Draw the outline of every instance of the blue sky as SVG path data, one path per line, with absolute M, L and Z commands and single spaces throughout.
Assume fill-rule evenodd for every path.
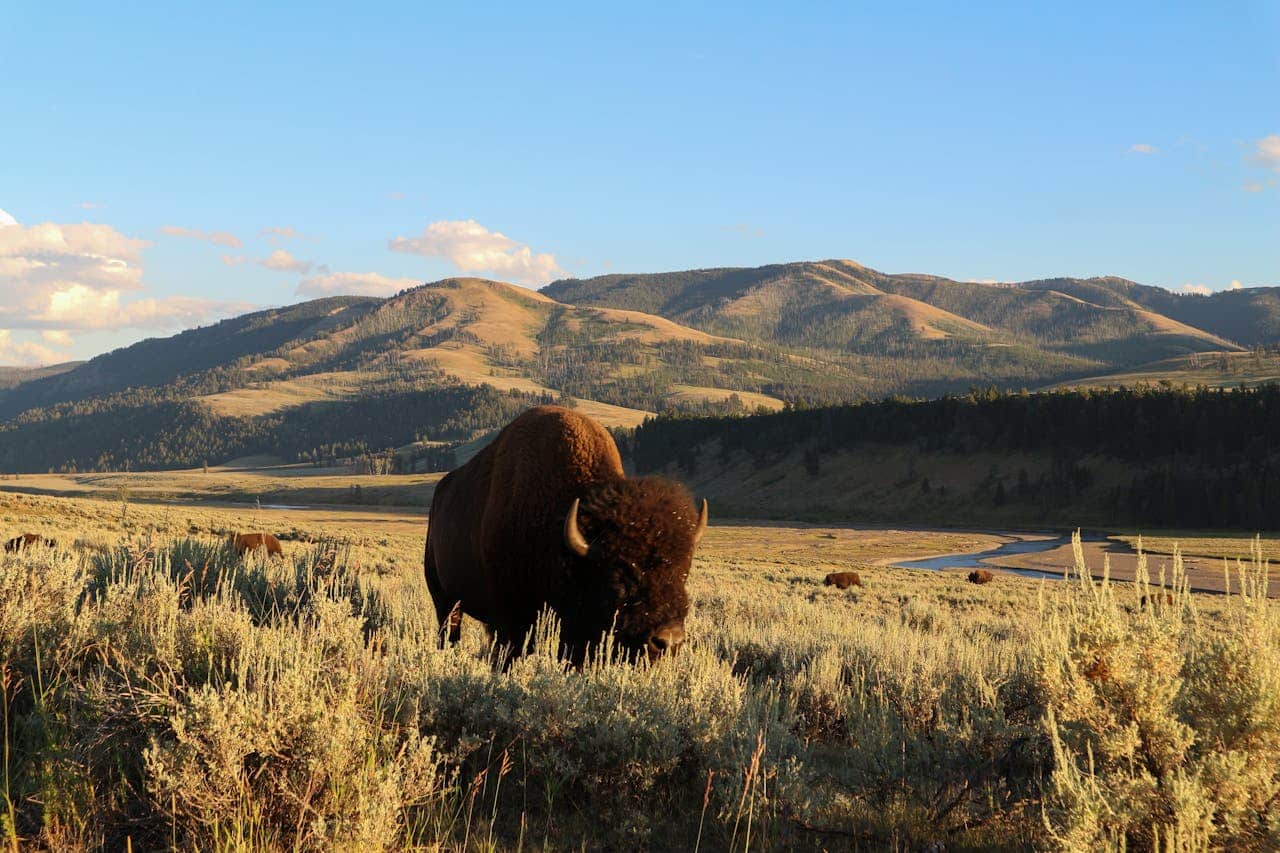
M 177 12 L 168 4 L 16 4 L 0 12 L 0 205 L 21 228 L 0 231 L 0 364 L 78 357 L 255 305 L 278 305 L 341 289 L 380 292 L 465 271 L 537 286 L 552 277 L 847 257 L 881 270 L 997 280 L 1114 274 L 1168 287 L 1280 286 L 1280 3 L 1215 4 L 920 4 L 634 5 L 343 6 L 230 4 Z

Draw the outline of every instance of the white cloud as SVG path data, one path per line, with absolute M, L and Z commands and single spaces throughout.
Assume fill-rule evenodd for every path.
M 1280 134 L 1272 134 L 1256 141 L 1254 151 L 1250 158 L 1255 165 L 1280 173 Z
M 250 262 L 252 259 L 246 256 L 240 255 L 234 256 L 224 253 L 221 257 L 222 263 L 228 266 L 234 266 Z
M 404 278 L 392 278 L 373 273 L 338 272 L 307 279 L 300 283 L 297 289 L 298 294 L 317 297 L 335 295 L 389 296 L 420 284 L 419 280 Z
M 1145 155 L 1150 155 L 1158 153 L 1160 149 L 1157 147 L 1149 144 L 1141 143 L 1130 145 L 1129 152 Z
M 70 356 L 35 342 L 13 341 L 12 330 L 0 328 L 0 365 L 37 366 L 57 363 L 70 360 Z
M 1242 190 L 1249 193 L 1259 193 L 1263 191 L 1264 187 L 1262 183 L 1256 182 L 1248 182 L 1242 185 Z
M 314 267 L 312 262 L 296 258 L 289 252 L 283 249 L 275 249 L 268 257 L 261 259 L 257 263 L 267 269 L 279 272 L 306 274 Z
M 1192 283 L 1187 283 L 1171 288 L 1172 292 L 1185 295 L 1196 295 L 1207 296 L 1213 292 L 1207 285 Z
M 61 330 L 44 330 L 41 334 L 42 339 L 48 344 L 65 348 L 71 347 L 73 343 L 72 337 L 68 332 Z
M 0 227 L 0 326 L 12 329 L 47 329 L 66 334 L 67 330 L 137 328 L 168 328 L 202 322 L 211 316 L 248 308 L 244 305 L 181 297 L 136 298 L 142 289 L 142 253 L 151 243 L 127 237 L 108 225 L 43 223 L 38 225 Z
M 318 239 L 310 235 L 305 234 L 290 226 L 271 226 L 262 228 L 259 232 L 259 236 L 266 237 L 271 243 L 277 243 L 282 240 L 295 240 L 312 241 Z
M 100 209 L 106 206 L 100 202 L 83 201 L 77 205 L 79 208 L 87 210 Z
M 0 209 L 0 227 L 12 226 L 18 224 L 16 219 L 11 215 L 2 209 Z
M 1228 286 L 1226 290 L 1233 291 L 1243 290 L 1243 284 L 1238 280 L 1232 280 Z
M 428 225 L 421 235 L 411 238 L 398 237 L 388 242 L 393 251 L 447 259 L 463 273 L 487 273 L 530 286 L 545 284 L 566 274 L 551 253 L 534 253 L 528 245 L 519 243 L 499 232 L 489 230 L 474 220 L 436 221 Z
M 171 225 L 165 225 L 160 229 L 166 235 L 200 240 L 229 248 L 238 248 L 242 246 L 242 241 L 232 233 L 223 231 L 205 232 L 200 230 Z

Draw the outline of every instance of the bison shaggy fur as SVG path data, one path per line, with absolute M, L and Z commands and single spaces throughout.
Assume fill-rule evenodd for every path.
M 824 581 L 824 585 L 829 586 L 835 586 L 842 590 L 853 586 L 862 587 L 862 582 L 858 573 L 854 572 L 834 572 L 826 575 Z
M 991 582 L 995 576 L 991 571 L 984 569 L 978 569 L 968 573 L 968 582 L 976 584 L 985 584 Z
M 4 551 L 11 553 L 17 552 L 36 545 L 41 545 L 51 548 L 56 548 L 57 544 L 55 540 L 42 537 L 37 534 L 29 533 L 25 533 L 5 542 Z
M 463 613 L 484 624 L 502 649 L 519 654 L 541 610 L 550 609 L 560 620 L 561 650 L 580 664 L 588 647 L 612 628 L 620 649 L 656 657 L 681 643 L 689 604 L 686 585 L 694 550 L 706 526 L 706 504 L 699 513 L 684 487 L 663 477 L 627 478 L 611 434 L 589 418 L 563 407 L 541 406 L 519 415 L 473 458 L 440 481 L 433 496 L 424 557 L 424 576 L 441 625 L 441 641 L 457 642 Z
M 237 533 L 232 536 L 231 543 L 237 554 L 241 556 L 260 549 L 265 549 L 268 555 L 274 557 L 283 557 L 281 542 L 274 535 L 267 533 Z

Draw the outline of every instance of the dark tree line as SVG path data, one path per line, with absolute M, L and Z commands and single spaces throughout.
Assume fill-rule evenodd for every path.
M 146 470 L 196 467 L 208 461 L 222 461 L 246 455 L 273 454 L 288 460 L 327 463 L 364 458 L 426 438 L 436 441 L 463 442 L 487 430 L 500 427 L 526 408 L 551 400 L 545 396 L 495 390 L 490 386 L 453 386 L 426 389 L 376 392 L 350 401 L 315 403 L 260 417 L 220 417 L 202 404 L 184 400 L 153 399 L 145 394 L 119 395 L 108 400 L 74 404 L 27 414 L 0 427 L 0 470 L 12 472 Z
M 1186 527 L 1232 527 L 1255 530 L 1280 528 L 1280 385 L 1245 390 L 1152 388 L 1012 394 L 988 389 L 926 401 L 891 399 L 844 406 L 787 410 L 773 414 L 733 418 L 657 417 L 640 425 L 628 447 L 638 471 L 647 472 L 673 465 L 688 468 L 698 449 L 716 441 L 723 461 L 734 452 L 744 452 L 763 467 L 801 447 L 807 473 L 817 475 L 823 455 L 865 444 L 910 445 L 922 451 L 962 454 L 980 452 L 1037 452 L 1053 459 L 1048 471 L 1033 480 L 1022 471 L 1016 484 L 993 479 L 990 491 L 993 502 L 1024 500 L 1067 502 L 1094 488 L 1094 473 L 1077 459 L 1097 456 L 1128 469 L 1130 485 L 1096 495 L 1118 522 Z

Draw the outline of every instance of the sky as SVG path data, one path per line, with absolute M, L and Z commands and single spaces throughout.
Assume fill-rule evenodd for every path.
M 1015 281 L 1054 276 L 1114 275 L 1190 292 L 1280 284 L 1280 2 L 989 4 L 535 4 L 211 4 L 186 10 L 170 5 L 0 2 L 0 364 L 36 364 L 78 358 L 252 309 L 337 293 L 386 294 L 451 275 L 480 275 L 536 287 L 560 277 L 847 258 L 886 272 L 924 272 L 965 280 Z

